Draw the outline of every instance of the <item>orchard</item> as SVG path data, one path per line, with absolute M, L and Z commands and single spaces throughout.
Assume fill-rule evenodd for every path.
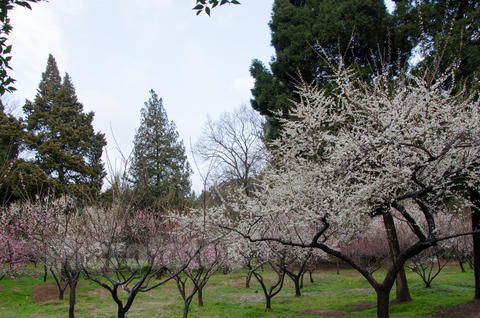
M 208 118 L 201 137 L 189 149 L 204 189 L 195 194 L 190 179 L 193 172 L 182 140 L 174 122 L 169 120 L 163 99 L 153 90 L 140 112 L 140 127 L 135 130 L 132 155 L 121 154 L 121 169 L 110 162 L 108 175 L 101 158 L 107 137 L 93 128 L 94 111 L 85 114 L 68 73 L 62 79 L 54 56 L 50 55 L 34 100 L 24 102 L 24 118 L 14 118 L 0 103 L 0 187 L 3 199 L 0 210 L 0 316 L 10 317 L 288 317 L 478 317 L 480 290 L 480 100 L 477 73 L 469 73 L 462 61 L 471 61 L 479 34 L 472 34 L 464 45 L 471 50 L 463 59 L 453 59 L 449 40 L 457 41 L 458 24 L 467 25 L 459 36 L 476 28 L 470 12 L 479 6 L 463 0 L 454 10 L 446 4 L 445 19 L 455 16 L 447 28 L 435 29 L 436 16 L 421 23 L 421 32 L 408 23 L 411 14 L 424 9 L 439 10 L 436 3 L 397 1 L 395 14 L 387 16 L 384 1 L 367 3 L 366 9 L 384 10 L 375 19 L 396 28 L 387 42 L 366 18 L 353 19 L 364 34 L 351 33 L 345 53 L 339 53 L 346 26 L 329 24 L 316 25 L 317 15 L 330 2 L 286 1 L 275 1 L 270 26 L 277 56 L 271 58 L 270 69 L 257 59 L 250 65 L 252 104 L 220 116 L 218 121 Z M 10 75 L 11 46 L 7 37 L 11 30 L 8 11 L 44 4 L 42 0 L 8 1 L 1 3 L 1 95 L 15 91 L 14 79 Z M 215 8 L 241 4 L 235 0 L 194 0 L 193 12 L 210 16 Z M 383 39 L 378 50 L 398 49 L 398 64 L 367 54 L 369 38 Z M 291 42 L 308 21 L 316 26 L 308 27 L 320 39 L 303 52 Z M 408 65 L 415 49 L 423 62 Z M 343 16 L 339 9 L 331 5 L 331 14 Z M 107 178 L 111 187 L 101 188 Z

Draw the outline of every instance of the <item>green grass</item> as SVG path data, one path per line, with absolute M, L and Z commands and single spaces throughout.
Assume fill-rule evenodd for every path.
M 294 297 L 293 284 L 287 279 L 287 284 L 279 295 L 273 299 L 273 310 L 265 313 L 263 294 L 253 278 L 251 289 L 244 289 L 244 272 L 235 272 L 227 275 L 219 274 L 214 275 L 206 287 L 204 293 L 205 306 L 201 308 L 194 303 L 191 308 L 190 317 L 246 318 L 267 317 L 323 317 L 319 315 L 309 315 L 307 311 L 340 311 L 346 313 L 347 317 L 358 318 L 375 317 L 375 294 L 366 281 L 353 270 L 343 270 L 338 276 L 335 272 L 318 270 L 314 275 L 315 283 L 311 284 L 306 277 L 302 297 Z M 391 317 L 430 317 L 443 307 L 468 303 L 473 299 L 473 272 L 461 273 L 457 267 L 447 267 L 433 283 L 430 289 L 424 288 L 420 279 L 414 273 L 408 273 L 409 284 L 414 301 L 409 304 L 391 305 Z M 50 300 L 43 303 L 34 303 L 32 299 L 32 291 L 36 285 L 44 284 L 39 279 L 24 276 L 14 279 L 5 279 L 0 282 L 0 313 L 1 318 L 44 317 L 65 317 L 68 310 L 68 294 L 64 301 Z M 182 305 L 175 283 L 170 283 L 149 293 L 139 295 L 127 317 L 181 317 Z M 115 317 L 116 309 L 114 302 L 106 291 L 91 282 L 82 280 L 79 286 L 76 311 L 78 317 Z

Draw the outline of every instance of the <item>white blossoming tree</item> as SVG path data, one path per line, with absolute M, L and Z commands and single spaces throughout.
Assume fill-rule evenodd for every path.
M 453 211 L 470 205 L 464 190 L 479 180 L 480 136 L 479 97 L 465 94 L 454 94 L 446 88 L 450 80 L 448 74 L 433 82 L 421 77 L 404 76 L 393 81 L 387 76 L 380 74 L 368 84 L 358 80 L 352 72 L 339 66 L 334 79 L 335 92 L 328 93 L 305 84 L 299 88 L 300 102 L 296 104 L 289 120 L 283 122 L 284 131 L 281 138 L 272 145 L 275 162 L 264 174 L 254 194 L 249 197 L 239 194 L 226 205 L 230 212 L 235 211 L 237 217 L 222 226 L 237 232 L 252 241 L 275 241 L 287 245 L 319 249 L 346 262 L 365 277 L 377 294 L 378 317 L 389 317 L 389 296 L 397 274 L 407 260 L 439 242 L 465 233 L 441 233 L 436 227 L 436 213 L 440 211 Z M 336 247 L 360 236 L 372 218 L 390 215 L 395 209 L 407 222 L 416 240 L 401 250 L 387 270 L 383 280 L 373 276 L 367 268 Z M 411 207 L 421 210 L 421 214 L 409 213 Z M 426 229 L 419 225 L 423 222 L 427 224 Z
M 168 271 L 173 274 L 179 293 L 183 301 L 184 305 L 182 317 L 187 318 L 190 311 L 191 303 L 196 295 L 199 306 L 203 306 L 203 291 L 212 275 L 225 266 L 229 266 L 231 260 L 229 251 L 227 245 L 230 241 L 227 233 L 216 226 L 214 226 L 213 217 L 218 214 L 216 207 L 208 208 L 205 207 L 201 209 L 192 209 L 184 215 L 180 215 L 172 213 L 168 216 L 177 225 L 173 233 L 175 240 L 169 247 L 169 252 L 168 256 L 169 260 Z

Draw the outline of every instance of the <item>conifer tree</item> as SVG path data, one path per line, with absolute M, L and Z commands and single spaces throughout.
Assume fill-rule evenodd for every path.
M 141 123 L 134 139 L 133 159 L 130 173 L 132 177 L 137 199 L 137 204 L 159 208 L 170 207 L 179 207 L 185 204 L 191 192 L 190 178 L 191 170 L 187 160 L 183 143 L 180 139 L 174 123 L 169 121 L 162 101 L 152 89 L 149 100 L 141 110 Z
M 17 158 L 20 147 L 21 142 L 22 126 L 19 120 L 12 116 L 5 113 L 5 108 L 2 101 L 0 99 L 0 163 Z
M 12 194 L 11 185 L 7 183 L 12 169 L 12 167 L 18 155 L 21 141 L 22 126 L 16 118 L 5 113 L 5 109 L 2 101 L 0 99 L 0 193 L 1 191 L 0 203 L 3 204 L 11 200 Z
M 455 78 L 457 86 L 463 89 L 464 87 L 476 89 L 480 87 L 479 83 L 480 69 L 480 2 L 476 0 L 458 0 L 454 1 L 446 0 L 431 1 L 427 0 L 396 0 L 396 16 L 406 30 L 410 30 L 411 37 L 418 46 L 420 55 L 424 58 L 424 63 L 420 63 L 417 67 L 423 70 L 428 66 L 433 72 L 441 73 L 455 64 Z
M 36 195 L 41 194 L 43 190 L 47 190 L 48 186 L 48 181 L 45 175 L 38 166 L 19 157 L 19 154 L 24 146 L 24 139 L 23 122 L 11 115 L 5 112 L 5 108 L 0 99 L 0 195 L 0 204 L 4 205 L 20 199 L 34 199 Z
M 267 118 L 265 135 L 267 139 L 276 139 L 281 128 L 273 113 L 282 113 L 287 118 L 293 100 L 297 100 L 295 87 L 300 77 L 304 82 L 325 85 L 331 75 L 329 62 L 320 57 L 324 54 L 334 57 L 341 55 L 344 63 L 355 66 L 364 79 L 368 79 L 380 56 L 384 61 L 403 62 L 408 59 L 412 45 L 407 39 L 407 34 L 398 32 L 393 17 L 388 13 L 383 0 L 367 0 L 363 1 L 351 0 L 275 0 L 270 25 L 272 37 L 271 43 L 275 50 L 275 56 L 268 66 L 258 60 L 254 60 L 250 69 L 251 74 L 255 79 L 255 84 L 252 90 L 252 107 Z
M 94 112 L 84 113 L 83 106 L 78 100 L 70 77 L 67 73 L 62 80 L 54 58 L 51 54 L 48 59 L 46 71 L 42 74 L 42 78 L 34 102 L 27 101 L 24 107 L 26 118 L 27 141 L 28 145 L 35 153 L 35 163 L 40 167 L 53 183 L 58 194 L 67 192 L 80 198 L 94 197 L 100 190 L 105 172 L 101 158 L 103 148 L 106 144 L 104 134 L 94 132 L 92 124 Z

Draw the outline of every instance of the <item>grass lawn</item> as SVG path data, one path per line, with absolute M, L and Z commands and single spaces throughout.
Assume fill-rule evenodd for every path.
M 192 304 L 190 317 L 246 318 L 263 317 L 349 317 L 358 318 L 375 316 L 375 296 L 373 290 L 363 278 L 353 270 L 344 270 L 338 275 L 333 271 L 322 271 L 321 269 L 314 273 L 315 284 L 309 283 L 306 275 L 302 297 L 294 297 L 293 284 L 286 277 L 286 285 L 279 295 L 272 300 L 273 311 L 265 312 L 263 294 L 252 277 L 252 288 L 244 289 L 244 273 L 239 271 L 227 275 L 219 274 L 214 275 L 204 290 L 205 307 L 197 307 L 196 302 Z M 473 271 L 461 273 L 458 267 L 451 266 L 446 268 L 432 284 L 432 288 L 428 289 L 424 288 L 419 277 L 413 273 L 408 273 L 409 284 L 414 301 L 409 304 L 395 305 L 391 307 L 391 317 L 430 317 L 443 307 L 469 303 L 473 298 Z M 63 301 L 56 300 L 54 295 L 50 295 L 52 299 L 34 302 L 31 291 L 46 287 L 39 278 L 23 276 L 15 279 L 6 278 L 0 282 L 0 318 L 45 317 L 66 317 L 68 312 L 68 293 Z M 138 296 L 129 312 L 128 317 L 181 317 L 182 303 L 175 283 L 171 282 L 161 288 Z M 116 307 L 108 292 L 89 281 L 81 280 L 78 292 L 76 312 L 78 317 L 116 317 Z M 47 284 L 54 284 L 51 280 Z

